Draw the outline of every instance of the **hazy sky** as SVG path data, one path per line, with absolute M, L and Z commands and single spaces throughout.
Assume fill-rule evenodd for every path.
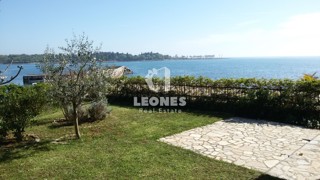
M 98 45 L 102 42 L 102 51 L 110 51 L 128 52 L 135 54 L 150 51 L 173 55 L 187 55 L 220 54 L 225 57 L 240 56 L 320 56 L 320 0 L 314 0 L 112 0 L 12 0 L 1 0 L 0 5 L 0 54 L 42 53 L 47 45 L 54 47 L 63 46 L 66 38 L 71 38 L 73 33 L 80 34 L 84 32 Z

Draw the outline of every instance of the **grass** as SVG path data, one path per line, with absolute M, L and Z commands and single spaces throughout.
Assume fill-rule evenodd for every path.
M 23 143 L 11 145 L 4 145 L 0 146 L 0 179 L 116 179 L 139 179 L 141 178 L 152 179 L 249 179 L 264 178 L 265 176 L 259 172 L 202 156 L 190 151 L 179 148 L 157 141 L 159 138 L 181 132 L 196 127 L 215 122 L 226 116 L 195 113 L 165 114 L 159 114 L 141 113 L 137 109 L 113 106 L 113 110 L 110 116 L 102 121 L 91 123 L 85 123 L 81 125 L 82 140 L 69 140 L 67 144 L 53 144 L 51 141 L 67 134 L 73 134 L 73 126 L 52 126 L 52 120 L 62 117 L 61 112 L 54 110 L 44 113 L 38 117 L 31 127 L 27 128 L 26 133 L 39 135 L 41 143 Z

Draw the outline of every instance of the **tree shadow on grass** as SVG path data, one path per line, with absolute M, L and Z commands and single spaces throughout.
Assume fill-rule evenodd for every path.
M 47 119 L 45 120 L 40 120 L 42 121 L 37 120 L 33 120 L 31 123 L 32 126 L 40 126 L 50 124 L 53 122 L 53 119 Z
M 53 149 L 49 146 L 50 142 L 51 141 L 34 142 L 26 141 L 28 142 L 13 143 L 15 144 L 9 143 L 0 145 L 0 164 L 3 163 L 9 162 L 16 159 L 26 158 L 34 155 L 41 152 L 44 152 L 52 150 Z
M 74 123 L 72 121 L 68 120 L 64 119 L 66 118 L 61 118 L 59 119 L 54 121 L 47 127 L 50 129 L 54 129 L 64 127 L 70 126 L 74 126 Z M 93 120 L 90 118 L 86 118 L 88 119 L 80 119 L 79 121 L 79 125 L 90 123 L 92 123 L 97 122 L 102 120 Z
M 72 126 L 74 125 L 73 122 L 67 120 L 63 118 L 61 118 L 61 119 L 53 121 L 48 127 L 50 129 L 54 129 L 63 127 Z M 80 125 L 80 122 L 79 123 Z

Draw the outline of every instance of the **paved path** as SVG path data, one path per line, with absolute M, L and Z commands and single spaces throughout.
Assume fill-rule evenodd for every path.
M 160 141 L 194 151 L 203 155 L 213 158 L 260 171 L 278 177 L 288 179 L 320 179 L 320 130 L 314 130 L 293 126 L 277 123 L 258 120 L 253 120 L 238 118 L 233 118 L 226 120 L 217 122 L 213 124 L 189 130 L 181 133 L 159 139 Z

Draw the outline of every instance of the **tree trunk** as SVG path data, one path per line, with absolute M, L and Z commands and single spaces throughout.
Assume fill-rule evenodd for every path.
M 75 132 L 77 139 L 80 139 L 81 137 L 79 129 L 78 114 L 77 109 L 78 109 L 76 105 L 75 104 L 74 102 L 73 104 L 73 116 L 74 122 Z

